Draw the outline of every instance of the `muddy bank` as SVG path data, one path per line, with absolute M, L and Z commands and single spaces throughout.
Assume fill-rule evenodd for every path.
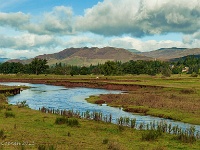
M 3 90 L 5 89 L 0 89 L 0 94 L 4 94 L 8 93 L 14 95 L 20 94 L 21 88 L 14 88 L 12 89 L 7 89 Z
M 118 82 L 120 83 L 111 83 L 109 82 L 114 82 L 112 79 L 112 81 L 106 80 L 106 83 L 105 81 L 89 80 L 78 80 L 80 81 L 72 80 L 74 81 L 65 80 L 45 79 L 0 79 L 0 82 L 21 82 L 37 84 L 47 84 L 51 85 L 64 86 L 68 88 L 73 87 L 79 87 L 96 88 L 112 90 L 118 90 L 129 91 L 133 91 L 142 88 L 164 88 L 160 86 L 157 86 L 143 85 L 129 84 L 125 84 Z M 114 81 L 116 82 L 118 81 Z

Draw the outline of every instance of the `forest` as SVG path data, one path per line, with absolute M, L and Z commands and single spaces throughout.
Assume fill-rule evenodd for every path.
M 179 74 L 183 73 L 192 74 L 193 76 L 197 76 L 200 72 L 200 58 L 196 57 L 192 55 L 193 56 L 189 56 L 182 58 L 180 58 L 174 61 L 163 61 L 157 60 L 151 61 L 139 60 L 135 61 L 131 60 L 127 62 L 113 61 L 108 61 L 103 64 L 94 65 L 86 66 L 74 66 L 66 64 L 59 63 L 55 63 L 57 64 L 51 66 L 47 65 L 48 61 L 45 59 L 34 58 L 31 63 L 27 64 L 18 63 L 14 62 L 5 62 L 0 64 L 0 73 L 3 74 L 45 74 L 68 75 L 87 75 L 91 74 L 100 75 L 106 75 L 104 76 L 114 75 L 137 74 L 137 75 L 142 74 L 146 74 L 151 75 L 153 76 L 157 74 L 161 74 L 166 77 L 171 75 L 172 74 Z M 188 69 L 184 70 L 187 66 Z

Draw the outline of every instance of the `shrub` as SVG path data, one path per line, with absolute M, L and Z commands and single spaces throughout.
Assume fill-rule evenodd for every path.
M 191 74 L 191 77 L 198 77 L 198 74 L 194 72 Z
M 17 104 L 18 108 L 27 107 L 28 107 L 28 104 L 26 104 L 26 100 L 23 101 L 19 102 L 17 102 Z
M 118 128 L 120 132 L 125 130 L 125 127 L 123 125 L 119 125 Z
M 13 112 L 9 112 L 7 111 L 6 110 L 5 115 L 6 118 L 11 117 L 15 118 L 15 114 Z
M 11 111 L 13 109 L 11 107 L 7 107 L 6 109 L 7 111 Z
M 67 124 L 70 126 L 79 126 L 79 122 L 78 119 L 74 118 L 68 118 Z
M 78 119 L 74 118 L 73 118 L 60 117 L 56 118 L 55 124 L 67 124 L 67 125 L 72 127 L 73 126 L 79 126 L 79 122 Z
M 55 124 L 63 124 L 67 123 L 68 118 L 64 117 L 58 117 L 57 119 L 56 117 Z
M 107 144 L 109 140 L 107 138 L 103 139 L 103 143 L 102 141 L 103 144 Z
M 176 138 L 181 141 L 185 143 L 193 143 L 197 140 L 198 134 L 196 137 L 195 134 L 195 128 L 196 127 L 192 126 L 191 127 L 187 129 L 184 131 L 182 131 L 178 134 Z
M 4 131 L 2 130 L 0 130 L 0 138 L 3 138 L 4 136 Z
M 0 130 L 0 137 L 3 141 L 6 137 L 6 135 L 5 135 L 3 130 Z M 1 146 L 0 148 L 1 150 Z
M 163 132 L 156 130 L 149 130 L 144 132 L 143 132 L 142 136 L 142 140 L 149 141 L 155 140 L 156 139 L 163 134 L 161 133 Z
M 196 140 L 195 136 L 189 136 L 183 133 L 179 134 L 181 135 L 177 135 L 176 139 L 177 139 L 182 142 L 187 143 L 194 143 Z
M 38 150 L 46 150 L 46 146 L 44 145 L 39 145 L 38 148 Z

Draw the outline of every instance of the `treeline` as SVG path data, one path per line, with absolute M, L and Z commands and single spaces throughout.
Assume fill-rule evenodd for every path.
M 47 71 L 49 67 L 47 64 L 47 60 L 43 59 L 40 59 L 37 58 L 33 59 L 31 63 L 27 64 L 24 65 L 24 64 L 17 62 L 19 63 L 11 62 L 7 62 L 0 64 L 0 73 L 5 74 L 16 74 L 20 73 L 25 74 L 38 74 L 47 73 Z
M 180 74 L 183 72 L 185 72 L 189 74 L 199 74 L 200 66 L 200 58 L 193 56 L 188 56 L 186 57 L 178 60 L 174 62 L 166 62 L 157 60 L 153 61 L 146 61 L 142 60 L 134 61 L 133 60 L 123 63 L 119 61 L 108 61 L 103 64 L 93 65 L 87 66 L 89 67 L 83 66 L 76 66 L 68 65 L 60 63 L 50 66 L 47 65 L 47 60 L 43 59 L 39 59 L 37 58 L 33 59 L 31 63 L 27 64 L 16 63 L 12 62 L 7 62 L 0 64 L 0 73 L 7 74 L 15 74 L 19 73 L 26 74 L 46 74 L 69 75 L 83 75 L 94 74 L 101 75 L 99 74 L 106 75 L 113 75 L 136 74 L 145 74 L 152 75 L 161 74 L 165 76 L 169 76 L 172 74 Z M 188 68 L 186 69 L 184 71 L 184 68 Z

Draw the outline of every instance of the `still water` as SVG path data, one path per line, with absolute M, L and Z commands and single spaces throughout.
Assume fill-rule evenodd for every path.
M 20 83 L 16 83 L 12 82 L 13 83 L 0 83 L 0 84 L 9 85 L 25 85 L 31 87 L 31 88 L 23 91 L 19 94 L 14 96 L 10 96 L 8 99 L 10 104 L 15 104 L 22 101 L 26 100 L 27 103 L 30 108 L 38 110 L 40 108 L 44 107 L 52 109 L 69 110 L 77 111 L 82 112 L 90 111 L 91 112 L 101 112 L 104 116 L 107 115 L 112 115 L 112 122 L 116 124 L 116 119 L 122 117 L 136 118 L 136 123 L 138 124 L 142 122 L 147 123 L 149 123 L 155 121 L 165 121 L 169 124 L 170 122 L 173 126 L 177 125 L 183 129 L 189 128 L 192 125 L 187 123 L 177 122 L 172 120 L 155 117 L 150 116 L 146 116 L 136 115 L 131 113 L 125 112 L 121 109 L 119 108 L 115 108 L 107 106 L 102 106 L 94 104 L 89 103 L 84 99 L 91 95 L 108 94 L 115 94 L 122 93 L 122 91 L 108 90 L 101 89 L 83 88 L 66 88 L 62 86 L 57 86 L 41 84 Z M 200 131 L 200 126 L 196 125 L 195 127 L 197 131 Z

